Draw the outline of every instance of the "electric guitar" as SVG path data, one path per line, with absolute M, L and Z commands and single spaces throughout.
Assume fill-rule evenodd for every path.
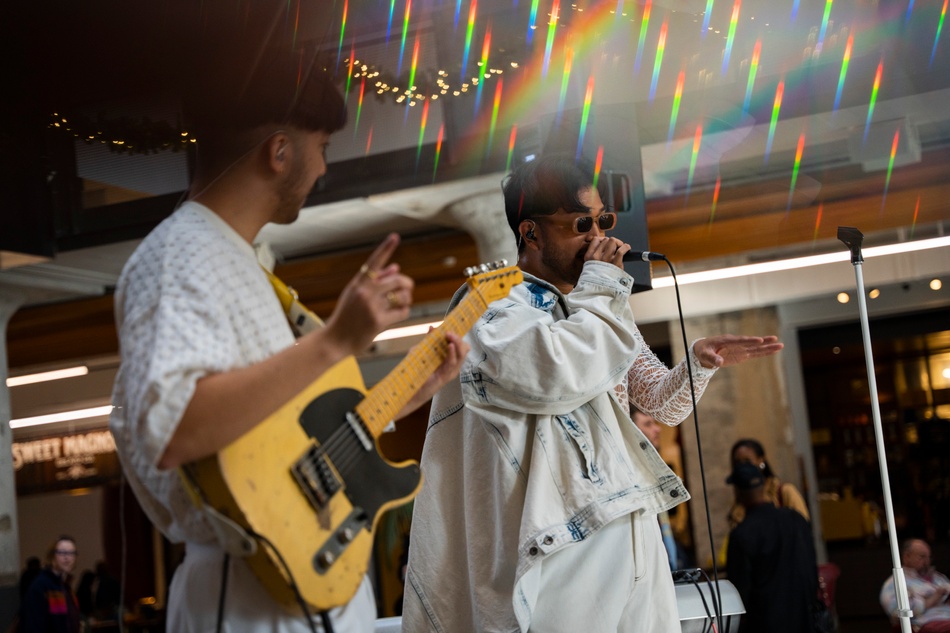
M 246 561 L 275 600 L 291 609 L 302 599 L 314 609 L 324 610 L 347 603 L 357 590 L 368 567 L 374 531 L 382 511 L 413 499 L 422 485 L 418 462 L 391 463 L 378 452 L 377 438 L 445 358 L 447 347 L 444 332 L 466 333 L 492 301 L 505 297 L 523 278 L 519 268 L 502 263 L 466 269 L 468 293 L 439 326 L 418 343 L 387 377 L 367 391 L 354 356 L 340 361 L 264 421 L 213 456 L 195 462 L 184 469 L 183 480 L 213 515 L 238 526 L 246 534 Z

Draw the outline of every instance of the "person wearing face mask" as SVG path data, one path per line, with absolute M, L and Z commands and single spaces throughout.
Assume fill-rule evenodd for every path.
M 744 438 L 739 440 L 734 444 L 730 453 L 732 467 L 742 463 L 749 463 L 759 468 L 765 478 L 764 491 L 765 498 L 777 507 L 786 507 L 796 511 L 806 519 L 810 521 L 810 517 L 807 505 L 802 495 L 792 483 L 782 481 L 772 470 L 765 457 L 765 452 L 760 442 L 754 439 Z M 745 508 L 736 500 L 728 515 L 729 526 L 730 530 L 736 527 L 745 518 Z
M 465 339 L 471 346 L 458 379 L 449 381 L 433 401 L 421 465 L 426 479 L 414 507 L 402 630 L 409 632 L 608 632 L 671 633 L 680 631 L 673 582 L 656 515 L 690 498 L 684 486 L 629 418 L 630 403 L 669 425 L 679 424 L 692 408 L 686 363 L 691 364 L 698 397 L 718 368 L 775 353 L 783 347 L 774 337 L 720 335 L 694 341 L 686 358 L 671 371 L 650 351 L 634 322 L 629 300 L 634 281 L 623 269 L 622 259 L 631 247 L 610 234 L 617 216 L 604 205 L 591 164 L 568 155 L 549 154 L 516 168 L 503 185 L 507 218 L 515 239 L 525 280 L 504 299 L 492 303 Z

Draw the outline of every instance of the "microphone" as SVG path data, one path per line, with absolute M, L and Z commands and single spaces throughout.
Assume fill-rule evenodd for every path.
M 622 260 L 626 262 L 631 261 L 661 261 L 666 259 L 666 256 L 660 253 L 648 251 L 630 251 L 625 253 Z

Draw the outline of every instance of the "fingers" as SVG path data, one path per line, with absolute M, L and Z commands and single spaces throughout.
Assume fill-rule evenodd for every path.
M 616 238 L 603 236 L 605 237 L 594 237 L 589 244 L 587 252 L 585 254 L 585 260 L 603 261 L 609 263 L 622 267 L 622 263 L 623 255 L 630 251 L 631 246 Z
M 373 280 L 384 273 L 388 262 L 398 246 L 400 241 L 399 235 L 395 233 L 390 233 L 384 240 L 372 253 L 360 269 L 360 273 Z

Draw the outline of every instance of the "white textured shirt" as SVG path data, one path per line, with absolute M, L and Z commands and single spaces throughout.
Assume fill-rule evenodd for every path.
M 253 248 L 216 214 L 198 203 L 189 202 L 160 224 L 140 245 L 124 268 L 116 290 L 115 307 L 122 362 L 115 382 L 111 427 L 125 474 L 146 514 L 171 541 L 189 543 L 184 564 L 176 571 L 168 617 L 178 633 L 211 631 L 215 629 L 220 567 L 207 546 L 215 547 L 215 535 L 203 512 L 194 506 L 176 471 L 156 468 L 192 397 L 198 380 L 207 375 L 242 368 L 261 361 L 294 344 L 294 337 L 276 295 L 256 257 Z M 302 617 L 286 611 L 269 599 L 241 559 L 232 562 L 226 604 L 225 631 L 303 632 L 311 630 Z M 332 611 L 336 633 L 371 631 L 376 609 L 367 579 L 350 605 Z M 228 425 L 227 418 L 209 422 Z

